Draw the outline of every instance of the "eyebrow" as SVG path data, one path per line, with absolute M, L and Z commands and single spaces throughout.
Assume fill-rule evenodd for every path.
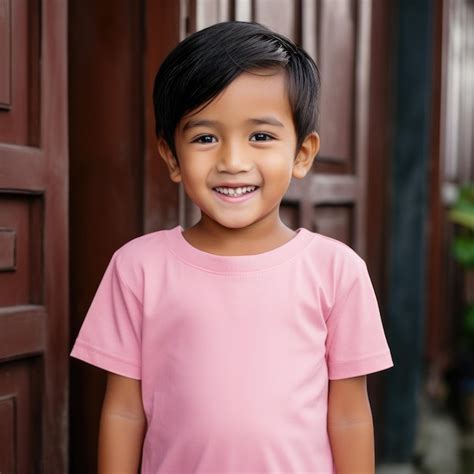
M 284 127 L 283 122 L 282 124 L 279 120 L 272 116 L 265 116 L 261 117 L 258 117 L 249 119 L 247 122 L 249 123 L 258 125 L 263 124 L 267 124 L 282 127 Z
M 285 127 L 279 120 L 272 116 L 262 116 L 262 117 L 249 118 L 246 122 L 247 123 L 255 125 L 271 125 L 281 127 Z M 195 119 L 191 119 L 185 123 L 183 127 L 183 132 L 192 128 L 202 126 L 207 127 L 216 127 L 220 122 L 218 121 L 202 119 L 201 120 Z

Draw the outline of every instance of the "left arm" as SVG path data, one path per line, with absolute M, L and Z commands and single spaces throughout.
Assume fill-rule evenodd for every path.
M 374 437 L 372 415 L 367 392 L 366 376 L 360 376 L 351 378 L 329 381 L 328 412 L 327 426 L 335 467 L 337 474 L 373 474 L 375 470 Z

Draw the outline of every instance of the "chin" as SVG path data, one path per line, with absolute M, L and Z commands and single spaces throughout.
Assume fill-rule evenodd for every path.
M 247 222 L 243 223 L 237 223 L 233 222 L 231 223 L 220 223 L 223 227 L 235 229 L 239 229 L 247 227 L 252 224 Z
M 227 228 L 236 229 L 241 229 L 249 226 L 253 224 L 254 221 L 248 220 L 238 220 L 234 219 L 222 220 L 218 220 L 217 218 L 216 222 L 217 222 L 222 226 Z

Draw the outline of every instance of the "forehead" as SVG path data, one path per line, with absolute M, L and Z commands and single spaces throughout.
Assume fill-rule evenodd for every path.
M 217 120 L 224 123 L 235 124 L 247 122 L 249 118 L 260 116 L 272 116 L 287 126 L 292 125 L 292 113 L 287 90 L 287 83 L 286 72 L 279 70 L 258 70 L 250 72 L 244 72 L 239 75 L 207 105 L 199 107 L 187 114 L 181 119 L 178 127 L 180 131 L 185 131 L 189 124 L 199 120 Z

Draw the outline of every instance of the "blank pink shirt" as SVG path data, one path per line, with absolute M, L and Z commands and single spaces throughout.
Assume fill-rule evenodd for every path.
M 143 403 L 148 423 L 142 454 L 142 473 L 187 474 L 333 473 L 334 468 L 327 430 L 328 381 L 366 374 L 388 368 L 393 364 L 384 333 L 377 302 L 365 263 L 351 248 L 340 242 L 302 228 L 284 245 L 261 254 L 241 256 L 218 256 L 196 249 L 184 239 L 181 225 L 135 238 L 115 252 L 104 275 L 70 355 L 111 372 L 141 380 Z

